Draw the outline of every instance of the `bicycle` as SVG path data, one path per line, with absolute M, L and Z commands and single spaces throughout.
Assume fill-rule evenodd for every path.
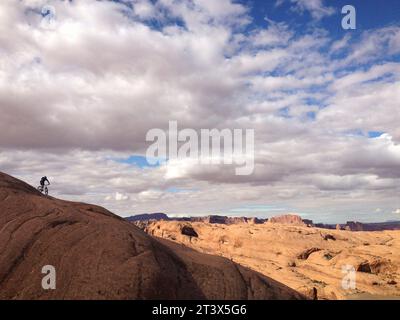
M 44 192 L 44 193 L 47 197 L 48 193 L 48 184 L 43 186 L 38 186 L 37 190 L 42 193 Z

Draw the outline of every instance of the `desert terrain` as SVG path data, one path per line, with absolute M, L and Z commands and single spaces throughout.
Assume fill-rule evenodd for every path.
M 6 174 L 0 173 L 0 299 L 122 299 L 305 299 L 302 295 L 275 280 L 223 257 L 205 254 L 164 239 L 155 239 L 127 221 L 103 208 L 88 204 L 64 201 L 45 196 L 29 185 Z M 56 288 L 45 290 L 42 286 L 42 267 L 52 265 L 56 271 Z
M 152 236 L 171 240 L 204 253 L 223 256 L 235 262 L 259 272 L 288 286 L 312 299 L 400 299 L 400 231 L 392 231 L 356 232 L 344 230 L 331 230 L 311 227 L 301 223 L 276 219 L 271 221 L 257 224 L 243 222 L 228 224 L 200 222 L 160 221 L 136 222 L 140 227 Z M 342 280 L 346 274 L 341 272 L 344 265 L 354 267 L 355 273 L 355 288 L 342 287 Z
M 195 221 L 140 221 L 130 222 L 100 207 L 89 204 L 65 201 L 43 195 L 30 185 L 0 172 L 0 299 L 278 299 L 395 299 L 400 297 L 400 231 L 355 231 L 323 229 L 308 225 L 298 217 L 275 218 L 269 221 L 235 220 L 230 224 L 212 223 L 203 220 Z M 57 273 L 57 287 L 53 290 L 44 290 L 41 284 L 43 278 L 42 269 L 46 265 L 53 265 Z M 342 269 L 345 265 L 354 267 L 356 284 L 355 289 L 342 287 Z

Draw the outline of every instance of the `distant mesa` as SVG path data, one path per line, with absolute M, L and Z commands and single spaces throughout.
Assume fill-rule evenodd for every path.
M 170 217 L 163 213 L 154 213 L 150 214 L 142 214 L 131 216 L 125 219 L 131 222 L 137 223 L 149 221 L 158 221 L 162 220 L 167 221 L 195 222 L 215 224 L 223 224 L 227 225 L 240 224 L 262 224 L 268 222 L 273 223 L 290 224 L 302 226 L 312 226 L 312 220 L 303 219 L 299 216 L 294 214 L 289 214 L 273 217 L 269 219 L 266 219 L 254 217 L 231 217 L 227 216 L 217 215 L 182 217 Z
M 323 224 L 319 223 L 315 224 L 315 227 L 329 229 L 343 230 L 352 231 L 373 231 L 396 230 L 400 230 L 400 221 L 376 222 L 378 223 L 363 223 L 355 221 L 349 221 L 344 224 Z
M 208 215 L 210 216 L 202 217 L 198 217 L 182 218 L 183 221 L 198 222 L 202 222 L 214 224 L 228 224 L 226 225 L 235 224 L 245 223 L 252 224 L 259 224 L 263 223 L 267 220 L 266 219 L 262 219 L 251 217 L 252 218 L 244 217 L 233 217 L 214 215 Z
M 293 225 L 302 226 L 312 226 L 313 224 L 311 220 L 303 220 L 299 215 L 291 214 L 285 214 L 287 215 L 282 215 L 270 218 L 267 222 L 274 223 L 289 224 Z
M 146 213 L 144 214 L 136 215 L 125 218 L 126 220 L 132 222 L 139 221 L 156 220 L 154 221 L 167 220 L 165 221 L 171 220 L 166 214 L 162 213 Z
M 294 214 L 286 214 L 272 217 L 268 219 L 253 217 L 232 217 L 220 215 L 212 215 L 196 217 L 170 217 L 164 213 L 148 213 L 131 216 L 125 219 L 131 222 L 138 224 L 142 227 L 146 224 L 147 221 L 175 221 L 196 222 L 200 222 L 214 224 L 223 224 L 227 225 L 238 224 L 253 224 L 274 223 L 285 224 L 297 226 L 312 227 L 335 230 L 360 231 L 373 231 L 396 230 L 400 230 L 400 221 L 393 221 L 374 223 L 363 223 L 355 221 L 349 221 L 344 224 L 333 224 L 315 223 L 311 220 L 307 219 L 302 219 L 300 215 Z
M 163 213 L 146 213 L 132 216 L 125 218 L 127 220 L 131 222 L 148 221 L 158 221 L 162 220 L 169 221 L 195 222 L 201 222 L 215 224 L 237 224 L 242 223 L 255 224 L 259 224 L 264 223 L 268 219 L 261 219 L 254 217 L 231 217 L 218 215 L 214 215 L 195 217 L 170 217 Z

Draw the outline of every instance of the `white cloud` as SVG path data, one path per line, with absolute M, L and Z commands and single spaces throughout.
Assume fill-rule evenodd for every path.
M 333 7 L 325 6 L 323 0 L 291 0 L 291 2 L 295 4 L 295 10 L 301 12 L 308 11 L 314 19 L 319 20 L 326 16 L 329 16 L 335 13 L 335 9 Z
M 398 207 L 400 156 L 399 143 L 400 67 L 393 57 L 398 52 L 400 28 L 396 26 L 363 32 L 359 40 L 347 36 L 334 42 L 327 31 L 313 27 L 300 33 L 286 24 L 267 20 L 268 25 L 245 31 L 250 20 L 248 7 L 229 1 L 198 0 L 193 2 L 165 0 L 155 3 L 145 0 L 133 0 L 133 9 L 113 1 L 4 1 L 0 3 L 0 155 L 0 169 L 22 178 L 34 185 L 43 173 L 52 179 L 51 192 L 63 198 L 99 203 L 122 215 L 138 212 L 165 211 L 169 213 L 223 213 L 247 203 L 270 203 L 318 214 L 324 211 L 334 220 L 338 216 L 374 212 L 377 207 L 389 213 L 388 204 Z M 256 136 L 256 174 L 246 177 L 235 177 L 233 168 L 224 166 L 208 167 L 196 166 L 186 161 L 156 168 L 139 168 L 112 160 L 146 152 L 146 131 L 152 128 L 167 128 L 169 120 L 177 120 L 181 128 L 254 128 Z M 309 11 L 315 19 L 321 19 L 334 11 L 322 1 L 294 1 L 290 2 L 301 12 Z M 54 31 L 40 28 L 40 16 L 37 11 L 45 2 L 55 5 L 58 23 Z M 373 139 L 366 137 L 369 131 L 385 132 L 381 137 Z M 174 193 L 174 188 L 187 191 Z
M 119 193 L 117 192 L 115 195 L 115 200 L 118 201 L 124 201 L 129 200 L 129 196 L 125 194 Z
M 363 33 L 361 39 L 358 41 L 352 41 L 348 47 L 349 53 L 345 60 L 344 59 L 343 64 L 353 63 L 354 64 L 359 64 L 377 60 L 381 58 L 383 51 L 386 58 L 400 53 L 400 28 L 397 26 L 391 26 L 373 30 L 368 30 Z
M 279 23 L 267 18 L 265 18 L 269 26 L 265 29 L 256 30 L 256 31 L 252 33 L 248 40 L 252 45 L 256 46 L 286 46 L 289 40 L 293 37 L 293 33 L 285 23 L 279 21 Z

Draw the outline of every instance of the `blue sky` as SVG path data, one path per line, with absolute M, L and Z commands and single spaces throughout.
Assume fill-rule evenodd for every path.
M 123 163 L 135 166 L 141 168 L 146 168 L 157 167 L 161 165 L 166 160 L 157 160 L 158 164 L 152 164 L 148 162 L 150 161 L 146 156 L 138 155 L 132 155 L 126 158 L 115 159 L 115 161 L 120 162 L 118 163 Z
M 391 24 L 397 24 L 399 19 L 400 11 L 400 5 L 399 1 L 393 0 L 386 0 L 382 1 L 374 0 L 354 0 L 350 1 L 344 0 L 336 0 L 332 1 L 325 1 L 326 5 L 334 8 L 335 13 L 318 21 L 319 25 L 329 31 L 332 37 L 339 38 L 344 34 L 340 23 L 343 16 L 341 12 L 342 7 L 346 5 L 352 5 L 356 8 L 357 16 L 357 30 L 352 32 L 356 33 L 362 30 L 378 28 Z M 283 1 L 281 5 L 276 6 L 277 1 L 268 1 L 258 0 L 248 1 L 244 0 L 238 2 L 246 4 L 250 4 L 251 10 L 251 14 L 254 19 L 254 24 L 261 27 L 265 22 L 265 17 L 278 21 L 282 21 L 294 25 L 300 25 L 304 26 L 317 23 L 312 18 L 310 12 L 305 11 L 303 15 L 291 10 L 293 4 L 290 0 Z

